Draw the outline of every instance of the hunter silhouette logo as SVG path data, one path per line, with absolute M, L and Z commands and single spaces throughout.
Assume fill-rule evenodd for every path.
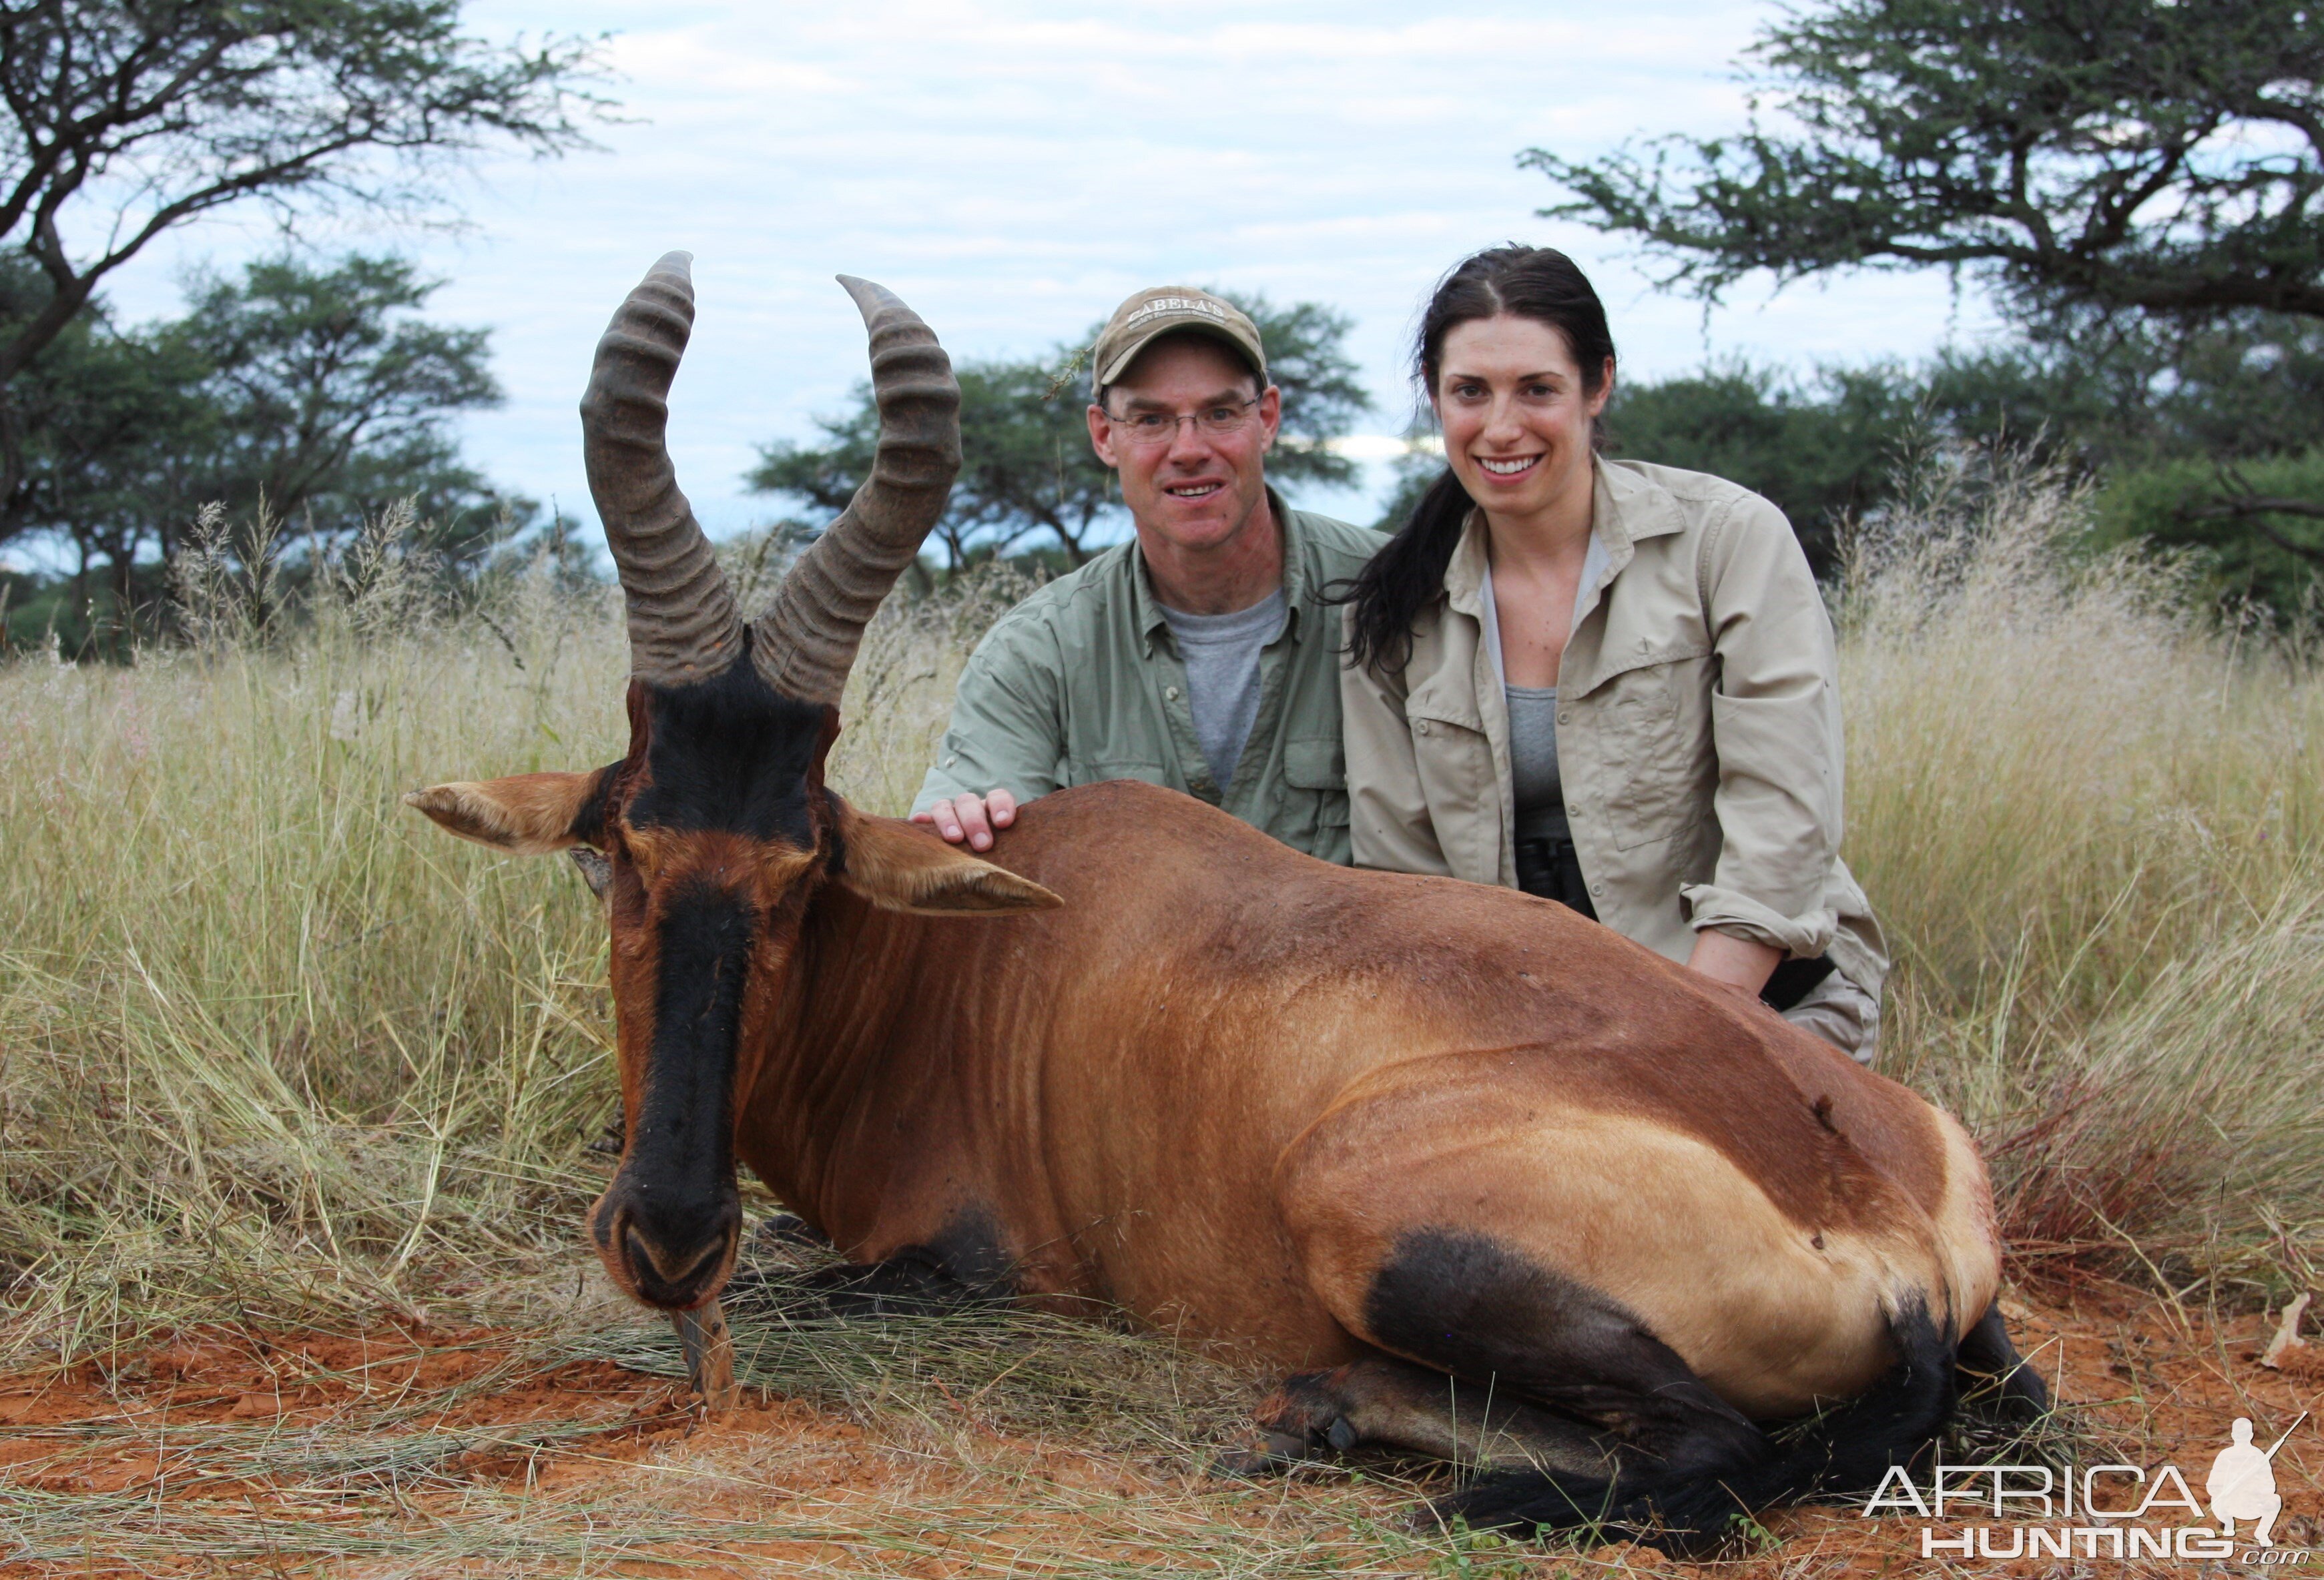
M 2276 1549 L 2273 1534 L 2284 1505 L 2276 1486 L 2276 1456 L 2309 1417 L 2304 1411 L 2270 1447 L 2258 1447 L 2250 1418 L 2234 1419 L 2228 1445 L 2214 1456 L 2200 1500 L 2177 1465 L 1936 1465 L 1923 1487 L 1905 1466 L 1893 1467 L 1862 1511 L 1865 1517 L 1909 1511 L 1928 1522 L 1920 1530 L 1921 1557 L 1999 1559 L 2038 1557 L 2222 1559 L 2237 1556 L 2239 1523 L 2245 1564 L 2307 1565 L 2316 1556 L 2307 1550 Z M 1991 1522 L 1960 1526 L 1957 1534 L 1941 1534 L 1934 1522 L 1958 1523 L 1975 1510 Z
M 2261 1452 L 2253 1443 L 2253 1424 L 2248 1418 L 2236 1418 L 2232 1424 L 2230 1446 L 2218 1454 L 2205 1484 L 2212 1515 L 2224 1537 L 2233 1538 L 2236 1520 L 2257 1520 L 2252 1539 L 2261 1548 L 2273 1547 L 2271 1529 L 2282 1504 L 2274 1486 L 2273 1456 L 2306 1417 L 2305 1411 L 2270 1448 Z

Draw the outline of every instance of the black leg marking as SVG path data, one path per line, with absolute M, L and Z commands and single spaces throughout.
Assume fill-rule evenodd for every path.
M 797 1215 L 788 1212 L 776 1212 L 762 1219 L 752 1235 L 752 1250 L 770 1254 L 782 1254 L 788 1247 L 829 1250 L 831 1243 L 828 1236 Z
M 989 1214 L 976 1209 L 958 1215 L 938 1236 L 872 1263 L 842 1263 L 792 1276 L 753 1267 L 729 1286 L 728 1301 L 752 1310 L 775 1310 L 798 1318 L 837 1316 L 846 1318 L 932 1314 L 1003 1300 L 1015 1294 L 1014 1265 Z M 787 1216 L 763 1226 L 759 1235 L 770 1242 L 793 1236 L 777 1225 L 805 1225 Z M 828 1245 L 818 1237 L 807 1244 Z
M 1977 1411 L 2013 1424 L 2029 1425 L 2047 1413 L 2051 1407 L 2050 1392 L 2042 1378 L 2019 1353 L 2007 1332 L 1997 1298 L 1980 1320 L 1962 1337 L 1957 1355 L 1964 1403 Z
M 1475 1469 L 1549 1467 L 1586 1474 L 1606 1474 L 1611 1470 L 1613 1447 L 1601 1434 L 1506 1391 L 1478 1385 L 1404 1361 L 1383 1356 L 1287 1378 L 1255 1414 L 1273 1454 L 1296 1458 L 1367 1447 L 1422 1455 Z
M 1865 1394 L 1772 1438 L 1726 1404 L 1634 1316 L 1604 1294 L 1536 1264 L 1485 1237 L 1450 1230 L 1408 1234 L 1377 1276 L 1365 1312 L 1375 1338 L 1420 1360 L 1598 1422 L 1620 1440 L 1612 1474 L 1583 1474 L 1551 1466 L 1493 1475 L 1438 1504 L 1438 1513 L 1480 1525 L 1547 1532 L 1597 1527 L 1607 1538 L 1641 1540 L 1678 1557 L 1718 1549 L 1757 1509 L 1808 1496 L 1871 1490 L 1891 1464 L 1907 1462 L 1927 1447 L 1954 1404 L 1954 1349 L 1923 1309 L 1906 1309 L 1891 1321 L 1901 1364 Z
M 1697 1461 L 1723 1463 L 1759 1448 L 1766 1439 L 1755 1426 L 1714 1393 L 1633 1314 L 1602 1293 L 1537 1265 L 1482 1236 L 1455 1231 L 1424 1231 L 1406 1236 L 1377 1276 L 1366 1303 L 1366 1321 L 1378 1342 L 1461 1377 L 1568 1411 L 1611 1431 L 1641 1453 L 1676 1469 Z

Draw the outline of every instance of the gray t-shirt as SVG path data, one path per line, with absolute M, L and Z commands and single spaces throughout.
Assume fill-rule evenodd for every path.
M 1563 805 L 1556 739 L 1556 687 L 1537 688 L 1503 685 L 1508 718 L 1515 831 L 1518 839 L 1568 838 L 1570 825 Z
M 1260 700 L 1260 657 L 1263 648 L 1282 631 L 1288 604 L 1280 586 L 1269 597 L 1245 610 L 1221 615 L 1195 615 L 1160 606 L 1180 651 L 1187 676 L 1189 707 L 1197 740 L 1221 791 L 1229 786 L 1257 716 Z

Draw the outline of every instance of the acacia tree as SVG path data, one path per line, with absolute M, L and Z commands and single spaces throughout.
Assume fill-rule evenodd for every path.
M 462 411 L 498 403 L 484 330 L 431 323 L 418 316 L 435 287 L 401 259 L 354 255 L 325 266 L 284 258 L 251 262 L 234 277 L 197 282 L 185 317 L 127 328 L 113 324 L 99 297 L 19 379 L 16 393 L 27 436 L 18 525 L 70 547 L 78 561 L 68 589 L 67 622 L 79 628 L 100 591 L 110 597 L 107 628 L 123 634 L 140 622 L 181 535 L 205 504 L 218 501 L 236 523 L 275 522 L 296 570 L 319 548 L 405 502 L 423 525 L 414 542 L 448 574 L 464 576 L 537 511 L 534 504 L 494 488 L 462 461 L 450 420 Z M 0 311 L 27 263 L 0 256 Z
M 2113 374 L 2146 369 L 2122 411 L 2173 400 L 2174 386 L 2227 345 L 2265 374 L 2302 352 L 2324 320 L 2324 6 L 2304 0 L 1833 0 L 1769 26 L 1749 52 L 1752 123 L 1735 137 L 1664 137 L 1583 161 L 1536 148 L 1520 157 L 1572 195 L 1541 212 L 1636 239 L 1665 267 L 1663 281 L 1711 299 L 1758 270 L 1784 282 L 1858 268 L 1945 267 L 1989 280 L 2031 333 L 2036 362 Z M 2254 484 L 2243 471 L 2255 453 L 2286 454 L 2244 431 L 2219 436 L 2211 479 L 2174 461 L 2178 504 L 2149 504 L 2181 534 L 2245 529 L 2324 568 L 2324 501 Z
M 2324 9 L 2306 0 L 1840 0 L 1768 27 L 1748 55 L 1755 69 L 1750 130 L 1732 138 L 1666 137 L 1584 162 L 1536 148 L 1520 157 L 1573 194 L 1543 212 L 1637 238 L 1670 266 L 1666 280 L 1710 297 L 1758 269 L 1784 280 L 1854 267 L 1943 265 L 1987 272 L 2024 309 L 2076 306 L 2191 318 L 2245 309 L 2324 317 Z
M 503 396 L 488 368 L 487 330 L 428 322 L 415 315 L 437 288 L 404 260 L 355 254 L 321 270 L 288 258 L 247 264 L 239 280 L 210 280 L 193 293 L 189 315 L 177 330 L 209 364 L 206 388 L 218 418 L 209 494 L 240 513 L 254 511 L 260 501 L 300 533 L 347 531 L 394 499 L 415 498 L 418 514 L 438 521 L 493 512 L 502 500 L 460 463 L 447 425 L 454 414 L 498 405 Z
M 585 145 L 580 122 L 604 106 L 595 92 L 595 44 L 555 38 L 530 47 L 494 45 L 460 31 L 458 0 L 0 0 L 0 240 L 36 263 L 45 291 L 0 328 L 0 529 L 20 505 L 24 476 L 21 427 L 7 395 L 18 378 L 87 307 L 97 284 L 171 227 L 244 200 L 270 204 L 286 222 L 318 207 L 346 207 L 416 216 L 439 209 L 439 175 L 491 142 L 507 142 L 546 156 Z
M 141 550 L 179 519 L 190 519 L 219 440 L 219 412 L 205 388 L 213 366 L 175 324 L 126 331 L 112 323 L 100 299 L 74 319 L 18 380 L 12 394 L 28 441 L 21 447 L 23 475 L 14 516 L 16 530 L 49 533 L 74 552 L 74 606 L 85 605 L 92 575 L 100 564 L 108 568 L 116 608 L 130 607 L 132 574 Z M 40 289 L 23 259 L 0 257 L 0 315 L 5 314 L 13 297 Z
M 1082 361 L 1102 325 L 1041 359 L 966 362 L 960 365 L 964 467 L 936 533 L 953 565 L 1018 550 L 1028 538 L 1048 537 L 1073 566 L 1091 558 L 1098 533 L 1120 507 L 1113 475 L 1092 451 L 1084 415 L 1087 389 Z M 1343 347 L 1352 319 L 1314 301 L 1278 307 L 1263 296 L 1222 293 L 1253 319 L 1267 350 L 1271 378 L 1282 391 L 1282 426 L 1267 469 L 1274 482 L 1346 486 L 1360 475 L 1353 464 L 1329 447 L 1372 403 Z M 843 508 L 870 467 L 879 421 L 868 384 L 858 387 L 852 408 L 842 417 L 819 420 L 824 443 L 807 446 L 782 440 L 761 447 L 761 463 L 745 476 L 753 491 L 793 495 L 829 515 Z

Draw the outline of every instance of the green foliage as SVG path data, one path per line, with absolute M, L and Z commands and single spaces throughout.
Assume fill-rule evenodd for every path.
M 207 280 L 195 292 L 187 319 L 171 330 L 189 343 L 211 368 L 207 390 L 218 417 L 218 442 L 203 492 L 236 514 L 254 515 L 262 501 L 303 534 L 348 532 L 397 500 L 412 500 L 418 516 L 438 526 L 429 549 L 464 562 L 475 559 L 493 539 L 493 519 L 505 510 L 530 515 L 531 506 L 504 498 L 460 461 L 447 423 L 456 413 L 499 405 L 502 392 L 488 371 L 488 331 L 429 323 L 413 316 L 437 288 L 401 259 L 355 255 L 323 270 L 288 258 L 251 263 L 239 281 Z
M 1086 431 L 1086 382 L 1073 376 L 1101 326 L 1093 326 L 1078 344 L 1060 345 L 1041 358 L 961 363 L 964 470 L 936 532 L 948 565 L 957 567 L 1052 542 L 1072 565 L 1084 564 L 1119 519 L 1120 501 L 1112 473 L 1094 455 Z M 1353 320 L 1319 303 L 1299 302 L 1278 308 L 1263 296 L 1221 292 L 1257 323 L 1283 403 L 1281 436 L 1267 464 L 1270 482 L 1286 488 L 1306 482 L 1342 487 L 1358 481 L 1358 468 L 1329 448 L 1371 404 L 1343 344 Z M 818 419 L 823 442 L 810 446 L 780 440 L 765 446 L 745 482 L 753 491 L 792 496 L 829 515 L 842 510 L 870 467 L 879 422 L 868 383 L 859 386 L 844 416 Z
M 442 209 L 438 179 L 445 168 L 489 142 L 512 142 L 545 156 L 585 144 L 577 119 L 604 106 L 591 92 L 596 47 L 583 40 L 549 39 L 531 48 L 494 46 L 460 31 L 458 0 L 252 0 L 227 5 L 196 0 L 40 0 L 0 11 L 0 240 L 38 264 L 39 299 L 0 333 L 0 516 L 16 509 L 24 482 L 10 400 L 16 380 L 88 305 L 97 283 L 168 228 L 249 198 L 267 203 L 284 222 L 318 207 L 413 215 Z
M 1446 468 L 1441 456 L 1432 452 L 1417 449 L 1407 451 L 1393 464 L 1394 484 L 1379 517 L 1373 524 L 1375 530 L 1393 534 L 1406 523 L 1426 492 Z
M 14 509 L 0 515 L 0 542 L 42 531 L 58 534 L 80 549 L 83 562 L 98 556 L 126 565 L 141 542 L 169 530 L 197 476 L 217 441 L 218 413 L 204 395 L 212 363 L 177 326 L 132 332 L 116 324 L 99 299 L 65 328 L 12 389 L 20 485 Z M 0 335 L 38 313 L 44 292 L 34 265 L 19 257 L 0 257 Z
M 1668 137 L 1588 163 L 1536 148 L 1521 158 L 1573 195 L 1544 212 L 1637 238 L 1670 263 L 1669 280 L 1711 296 L 1760 269 L 1784 280 L 1859 266 L 1963 267 L 1992 278 L 2023 310 L 2079 306 L 2192 319 L 2253 309 L 2324 317 L 2324 14 L 2307 0 L 2205 0 L 2204 5 L 2096 0 L 1834 0 L 1769 25 L 1755 46 L 1751 128 L 1732 138 Z M 1757 107 L 1776 102 L 1787 124 L 1773 129 Z
M 1091 452 L 1081 403 L 1068 391 L 1053 395 L 1054 375 L 1039 362 L 987 361 L 959 363 L 964 467 L 936 532 L 949 565 L 957 567 L 1009 553 L 1028 536 L 1047 533 L 1078 564 L 1088 558 L 1090 532 L 1115 505 L 1111 475 Z M 853 409 L 841 418 L 819 419 L 824 443 L 813 448 L 781 440 L 762 447 L 761 463 L 745 478 L 752 491 L 792 495 L 828 516 L 843 509 L 871 466 L 880 423 L 868 383 L 859 386 Z
M 2227 602 L 2262 604 L 2280 618 L 2291 619 L 2312 609 L 2324 567 L 2324 446 L 2226 467 L 2216 461 L 2189 457 L 2126 468 L 2108 476 L 2095 498 L 2098 541 L 2109 544 L 2142 541 L 2167 548 L 2195 551 L 2214 591 Z
M 221 502 L 238 519 L 278 522 L 292 570 L 397 508 L 419 517 L 419 549 L 447 576 L 472 577 L 537 508 L 491 485 L 461 461 L 448 424 L 458 412 L 497 403 L 484 331 L 429 323 L 416 316 L 436 287 L 401 260 L 356 255 L 323 267 L 288 258 L 250 263 L 236 279 L 198 281 L 184 318 L 136 328 L 116 326 L 100 302 L 69 326 L 17 381 L 15 410 L 23 484 L 0 537 L 42 536 L 73 553 L 70 583 L 20 602 L 7 624 L 16 640 L 55 629 L 67 651 L 83 652 L 152 624 L 162 599 L 165 571 L 203 505 Z M 0 333 L 38 298 L 22 262 L 0 261 Z
M 1836 567 L 1836 531 L 1844 520 L 1875 519 L 1897 502 L 1895 478 L 1912 458 L 1931 450 L 2030 457 L 2098 484 L 2102 537 L 2198 551 L 2222 597 L 2263 602 L 2285 618 L 2303 606 L 2324 564 L 2311 555 L 2324 508 L 2324 481 L 2306 458 L 2324 450 L 2324 325 L 2281 315 L 2237 315 L 2189 328 L 2087 316 L 2049 320 L 2029 337 L 1977 352 L 1945 351 L 1917 368 L 1892 363 L 1818 370 L 1804 377 L 1737 362 L 1655 382 L 1619 382 L 1605 419 L 1610 453 L 1723 475 L 1770 498 L 1788 513 L 1821 575 Z
M 1456 1519 L 1445 1538 L 1446 1551 L 1432 1559 L 1425 1573 L 1434 1580 L 1521 1580 L 1532 1571 L 1533 1548 L 1499 1530 L 1472 1530 L 1463 1520 Z
M 1825 371 L 1805 384 L 1739 362 L 1655 383 L 1618 386 L 1604 417 L 1609 454 L 1718 474 L 1768 497 L 1784 510 L 1821 575 L 1837 565 L 1837 528 L 1846 519 L 1862 515 L 1884 499 L 1914 428 L 1916 391 L 1912 375 L 1892 363 Z
M 1820 373 L 1803 392 L 1770 375 L 1712 373 L 1628 395 L 1627 451 L 1734 475 L 1787 507 L 1821 563 L 1829 559 L 1821 523 L 1878 506 L 1886 459 L 1905 427 L 1920 441 L 2010 447 L 2107 478 L 2107 529 L 2209 555 L 2220 586 L 2292 610 L 2324 565 L 2307 552 L 2324 500 L 2301 457 L 2324 444 L 2324 16 L 2306 1 L 1827 0 L 1768 25 L 1749 52 L 1753 119 L 1738 136 L 1661 138 L 1585 162 L 1536 148 L 1521 157 L 1571 195 L 1545 211 L 1637 240 L 1668 265 L 1665 280 L 1711 299 L 1757 271 L 1783 282 L 1857 268 L 1944 267 L 1990 281 L 2025 333 L 2023 341 L 1985 354 L 1946 354 L 1912 377 Z M 1834 381 L 1861 379 L 1855 402 Z
M 1268 359 L 1270 377 L 1282 391 L 1282 420 L 1277 446 L 1268 460 L 1268 477 L 1280 488 L 1309 482 L 1334 487 L 1351 486 L 1360 480 L 1360 471 L 1352 462 L 1330 451 L 1329 443 L 1349 433 L 1355 420 L 1370 410 L 1372 403 L 1343 347 L 1354 320 L 1345 313 L 1308 300 L 1278 308 L 1263 294 L 1218 293 L 1250 316 L 1260 331 Z M 1098 326 L 1093 326 L 1087 339 L 1093 343 Z

